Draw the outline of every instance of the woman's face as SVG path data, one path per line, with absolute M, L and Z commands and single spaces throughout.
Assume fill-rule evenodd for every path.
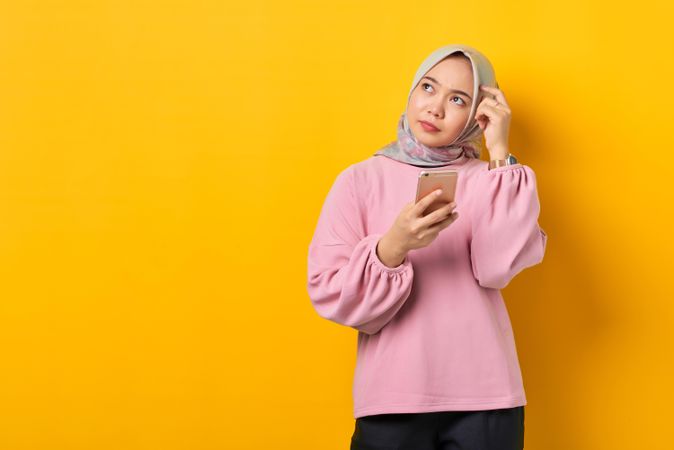
M 453 54 L 439 62 L 424 75 L 412 92 L 407 108 L 407 119 L 411 130 L 418 141 L 429 147 L 437 147 L 449 145 L 461 132 L 465 126 L 470 113 L 472 100 L 473 76 L 471 62 L 462 54 Z M 424 128 L 419 121 L 425 121 L 435 126 L 439 131 Z

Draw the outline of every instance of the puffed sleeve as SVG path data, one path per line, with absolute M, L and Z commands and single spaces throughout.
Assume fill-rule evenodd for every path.
M 547 235 L 538 223 L 540 208 L 535 174 L 529 166 L 519 163 L 488 170 L 486 165 L 479 171 L 474 191 L 475 198 L 473 202 L 471 217 L 472 234 L 470 248 L 473 275 L 482 287 L 500 289 L 508 285 L 512 278 L 526 268 L 540 263 L 543 259 L 547 242 Z
M 382 233 L 365 234 L 365 210 L 359 206 L 358 192 L 353 183 L 352 167 L 348 167 L 338 175 L 326 197 L 308 251 L 308 293 L 314 308 L 320 316 L 334 322 L 354 328 L 367 334 L 376 334 L 388 323 L 401 308 L 411 292 L 413 277 L 412 263 L 407 256 L 398 267 L 388 267 L 377 257 L 376 248 Z

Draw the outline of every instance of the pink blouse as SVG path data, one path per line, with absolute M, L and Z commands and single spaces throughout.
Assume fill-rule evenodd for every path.
M 358 330 L 357 358 L 353 386 L 354 417 L 385 413 L 496 409 L 527 405 L 511 322 L 500 291 L 521 271 L 542 262 L 548 236 L 537 224 L 540 210 L 535 174 L 529 166 L 518 164 L 488 170 L 488 162 L 464 156 L 443 167 L 421 168 L 378 155 L 351 165 L 338 174 L 323 204 L 308 251 L 308 293 L 313 307 L 321 317 Z M 418 173 L 422 170 L 438 170 L 453 169 L 459 171 L 456 193 L 458 219 L 442 231 L 429 246 L 410 251 L 401 264 L 392 268 L 384 265 L 375 251 L 379 239 L 388 231 L 405 204 L 414 200 Z

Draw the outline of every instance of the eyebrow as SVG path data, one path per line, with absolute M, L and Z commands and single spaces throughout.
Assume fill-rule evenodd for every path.
M 464 95 L 470 99 L 472 100 L 472 97 L 465 92 L 460 90 L 454 89 L 450 89 L 450 92 L 460 93 L 460 94 Z M 433 78 L 429 76 L 425 76 L 421 79 L 427 78 L 425 79 L 428 79 L 439 85 L 441 84 L 436 80 Z

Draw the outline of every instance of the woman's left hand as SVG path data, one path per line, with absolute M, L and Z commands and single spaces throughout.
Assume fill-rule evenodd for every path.
M 486 146 L 490 154 L 490 159 L 505 159 L 509 152 L 508 139 L 511 115 L 511 111 L 502 91 L 497 88 L 483 85 L 479 88 L 488 94 L 492 94 L 494 98 L 490 97 L 484 97 L 477 109 L 475 119 L 484 133 Z

